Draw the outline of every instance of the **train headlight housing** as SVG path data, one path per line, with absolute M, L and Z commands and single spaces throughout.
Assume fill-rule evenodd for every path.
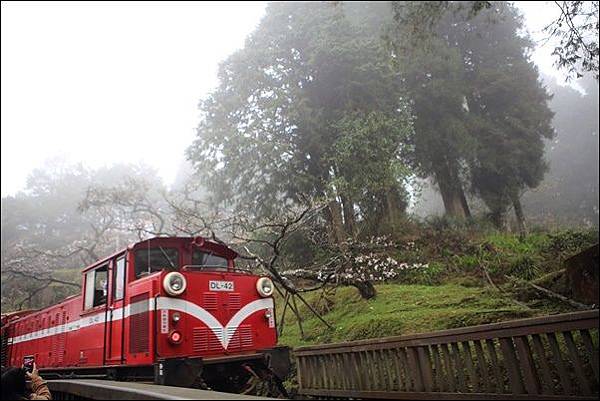
M 258 279 L 256 286 L 258 293 L 263 297 L 268 297 L 272 295 L 274 290 L 274 285 L 271 279 L 267 277 L 261 277 L 263 278 Z
M 179 322 L 180 318 L 180 314 L 178 312 L 174 312 L 172 316 L 172 321 L 175 323 Z
M 172 331 L 169 335 L 168 337 L 169 341 L 173 344 L 179 344 L 181 343 L 183 338 L 182 334 L 178 331 Z
M 170 272 L 164 277 L 163 284 L 164 289 L 168 294 L 172 296 L 176 296 L 180 295 L 185 291 L 187 284 L 185 277 L 181 273 L 177 272 Z

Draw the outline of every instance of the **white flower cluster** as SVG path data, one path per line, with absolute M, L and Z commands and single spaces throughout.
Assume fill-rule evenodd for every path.
M 381 248 L 382 247 L 395 247 L 396 243 L 392 240 L 391 240 L 389 236 L 376 236 L 378 237 L 371 236 L 368 241 L 358 241 L 352 238 L 348 238 L 344 241 L 344 245 L 353 248 L 363 249 L 367 248 L 371 248 L 374 246 Z
M 397 267 L 401 270 L 411 270 L 422 269 L 426 269 L 430 266 L 429 265 L 428 263 L 411 263 L 413 264 L 405 263 L 400 263 Z
M 319 271 L 317 275 L 317 280 L 322 281 L 328 278 L 329 275 L 330 277 L 331 272 L 327 271 Z
M 415 242 L 413 241 L 408 241 L 404 244 L 406 249 L 415 249 L 417 248 Z
M 364 280 L 379 281 L 384 281 L 399 278 L 403 271 L 425 269 L 429 267 L 427 263 L 401 263 L 389 256 L 370 253 L 370 254 L 361 255 L 354 257 L 354 267 L 344 273 Z
M 370 239 L 368 243 L 378 245 L 391 247 L 395 245 L 393 241 L 387 236 L 383 236 L 373 237 L 373 235 Z

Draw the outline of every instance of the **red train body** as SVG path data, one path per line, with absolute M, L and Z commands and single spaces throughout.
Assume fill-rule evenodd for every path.
M 19 366 L 25 356 L 33 355 L 40 371 L 55 375 L 109 374 L 112 378 L 151 377 L 159 383 L 188 386 L 196 383 L 208 364 L 221 368 L 210 370 L 216 379 L 239 374 L 244 370 L 230 371 L 246 362 L 258 361 L 275 371 L 278 377 L 287 373 L 287 350 L 276 346 L 277 338 L 271 280 L 234 268 L 236 253 L 227 247 L 201 238 L 177 238 L 155 238 L 137 243 L 93 264 L 83 270 L 82 292 L 48 308 L 5 316 L 2 328 L 3 361 L 8 365 Z

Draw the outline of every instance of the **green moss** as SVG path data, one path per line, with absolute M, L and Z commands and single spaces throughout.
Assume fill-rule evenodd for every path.
M 481 279 L 476 277 L 468 276 L 454 276 L 447 279 L 445 283 L 450 284 L 457 285 L 465 287 L 482 287 L 483 283 Z
M 304 319 L 303 324 L 305 339 L 301 338 L 298 325 L 292 314 L 286 314 L 286 324 L 279 343 L 291 346 L 352 340 L 427 332 L 469 325 L 489 323 L 542 314 L 542 311 L 536 312 L 522 308 L 510 300 L 502 297 L 497 293 L 484 288 L 466 287 L 458 285 L 442 285 L 438 286 L 385 284 L 376 286 L 378 293 L 376 298 L 369 300 L 362 300 L 356 290 L 350 287 L 339 288 L 335 294 L 333 308 L 322 317 L 335 326 L 335 330 L 329 330 L 303 306 L 299 307 Z M 308 294 L 307 299 L 310 303 L 316 298 L 316 294 Z M 283 308 L 279 301 L 279 314 Z

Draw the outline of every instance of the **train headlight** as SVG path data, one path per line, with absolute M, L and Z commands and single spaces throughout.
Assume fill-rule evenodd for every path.
M 185 277 L 181 273 L 177 272 L 169 272 L 164 278 L 163 283 L 163 287 L 167 293 L 172 296 L 176 296 L 180 295 L 185 291 L 187 284 Z
M 182 334 L 178 331 L 173 331 L 169 334 L 168 338 L 169 340 L 172 344 L 180 344 L 182 341 Z
M 258 292 L 261 296 L 266 297 L 271 296 L 273 293 L 274 289 L 274 285 L 271 279 L 267 277 L 263 277 L 259 279 L 258 280 L 256 286 Z

